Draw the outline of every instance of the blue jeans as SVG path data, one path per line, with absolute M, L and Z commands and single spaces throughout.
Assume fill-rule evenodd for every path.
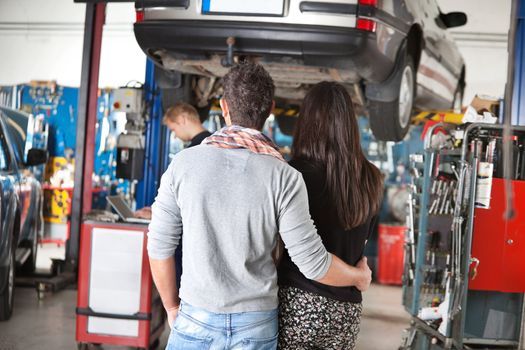
M 278 308 L 270 311 L 223 314 L 212 313 L 192 306 L 186 303 L 182 302 L 175 322 L 171 331 L 166 349 L 171 350 L 218 350 L 228 349 L 251 350 L 273 350 L 277 348 L 278 330 Z

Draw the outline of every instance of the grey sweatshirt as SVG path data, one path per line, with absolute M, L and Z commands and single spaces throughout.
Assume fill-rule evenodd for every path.
M 181 237 L 182 229 L 183 254 L 180 298 L 187 303 L 215 313 L 231 313 L 269 310 L 278 307 L 276 267 L 270 255 L 276 245 L 279 233 L 292 260 L 306 277 L 314 280 L 321 278 L 326 274 L 331 263 L 331 259 L 315 229 L 309 213 L 307 192 L 301 174 L 286 163 L 268 155 L 256 154 L 244 149 L 222 149 L 208 145 L 200 145 L 183 151 L 177 154 L 162 177 L 158 194 L 152 207 L 152 216 L 148 236 L 148 252 L 151 259 L 165 259 L 172 257 Z

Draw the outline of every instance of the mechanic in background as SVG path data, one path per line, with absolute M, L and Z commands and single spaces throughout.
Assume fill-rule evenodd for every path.
M 211 136 L 211 133 L 202 126 L 198 112 L 192 105 L 183 102 L 179 102 L 167 110 L 163 119 L 163 123 L 180 139 L 184 142 L 190 142 L 186 148 L 192 147 L 200 144 L 206 137 Z
M 173 106 L 168 109 L 163 118 L 163 124 L 167 126 L 169 130 L 173 132 L 176 136 L 184 142 L 189 144 L 184 148 L 189 148 L 198 145 L 207 137 L 212 134 L 202 126 L 199 115 L 194 106 L 184 102 L 178 102 Z M 134 217 L 146 219 L 151 219 L 151 207 L 145 207 L 134 212 Z

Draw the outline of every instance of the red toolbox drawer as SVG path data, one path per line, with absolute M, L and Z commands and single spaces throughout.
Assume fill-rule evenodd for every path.
M 479 264 L 475 278 L 469 280 L 469 289 L 475 290 L 494 291 L 514 293 L 525 293 L 525 181 L 513 181 L 515 217 L 507 222 L 504 218 L 505 202 L 504 180 L 494 178 L 492 186 L 490 209 L 476 209 L 475 214 L 472 250 L 471 257 L 479 259 Z

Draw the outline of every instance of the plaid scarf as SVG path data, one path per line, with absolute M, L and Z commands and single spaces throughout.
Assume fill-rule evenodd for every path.
M 285 161 L 283 157 L 278 150 L 278 147 L 265 135 L 260 131 L 235 125 L 225 127 L 203 140 L 202 144 L 212 145 L 219 148 L 234 149 L 247 149 L 252 152 L 258 154 L 270 155 L 282 161 Z

